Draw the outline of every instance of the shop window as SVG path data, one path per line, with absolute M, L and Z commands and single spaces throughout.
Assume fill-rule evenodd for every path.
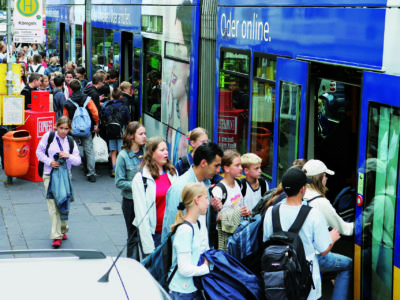
M 232 51 L 222 51 L 221 57 L 221 61 L 219 89 L 218 127 L 218 144 L 225 150 L 233 150 L 243 154 L 248 152 L 248 137 L 249 105 L 250 83 L 250 53 L 246 52 Z
M 106 60 L 105 67 L 106 70 L 111 70 L 113 67 L 113 30 L 107 29 L 105 29 L 105 56 Z
M 83 44 L 83 40 L 82 25 L 75 25 L 75 55 L 76 63 L 78 66 L 82 66 L 83 64 L 82 58 Z
M 257 154 L 262 160 L 261 165 L 263 174 L 272 181 L 272 168 L 273 146 L 274 120 L 275 111 L 276 57 L 262 56 L 259 57 L 255 56 L 253 71 L 252 103 L 251 130 L 251 135 L 250 152 Z
M 162 63 L 162 42 L 158 40 L 144 39 L 144 48 L 143 79 L 143 104 L 142 108 L 144 112 L 150 115 L 161 122 L 161 85 Z
M 104 29 L 102 28 L 93 27 L 92 30 L 92 53 L 91 57 L 92 63 L 92 75 L 94 75 L 96 71 L 100 69 L 104 69 L 104 66 L 106 63 L 104 47 Z

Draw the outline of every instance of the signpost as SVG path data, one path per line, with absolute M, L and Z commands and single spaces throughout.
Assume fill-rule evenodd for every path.
M 42 0 L 15 0 L 14 13 L 13 17 L 14 23 L 14 32 L 13 41 L 19 43 L 42 43 L 44 38 L 43 29 L 43 4 Z

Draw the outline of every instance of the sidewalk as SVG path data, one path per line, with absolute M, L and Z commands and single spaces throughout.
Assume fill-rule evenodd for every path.
M 99 250 L 108 255 L 116 256 L 126 241 L 126 228 L 121 208 L 122 198 L 114 183 L 114 178 L 110 178 L 108 168 L 105 164 L 95 165 L 98 175 L 96 183 L 88 182 L 80 167 L 73 167 L 72 178 L 75 200 L 71 205 L 68 223 L 69 227 L 68 240 L 64 241 L 61 248 L 86 249 L 94 249 Z M 0 250 L 23 249 L 51 249 L 50 230 L 50 222 L 44 194 L 43 182 L 35 183 L 14 178 L 12 186 L 7 184 L 7 176 L 0 169 Z

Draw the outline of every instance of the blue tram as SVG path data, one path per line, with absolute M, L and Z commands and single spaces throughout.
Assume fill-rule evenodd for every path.
M 328 181 L 329 192 L 327 197 L 333 200 L 342 188 L 350 185 L 357 190 L 355 237 L 344 241 L 354 260 L 354 299 L 400 299 L 400 288 L 394 284 L 400 278 L 400 232 L 396 231 L 399 192 L 398 188 L 399 180 L 400 82 L 400 64 L 396 49 L 400 47 L 399 22 L 400 18 L 399 1 L 369 0 L 249 0 L 244 2 L 237 0 L 124 0 L 64 1 L 48 0 L 47 5 L 48 36 L 56 40 L 56 49 L 65 60 L 78 61 L 78 42 L 82 41 L 82 61 L 92 73 L 99 68 L 119 68 L 120 81 L 130 81 L 135 89 L 135 96 L 141 107 L 141 118 L 146 126 L 149 136 L 162 135 L 168 142 L 173 162 L 187 150 L 186 132 L 199 125 L 209 130 L 210 137 L 222 147 L 244 153 L 249 151 L 257 153 L 263 160 L 262 169 L 271 186 L 277 186 L 284 171 L 298 158 L 318 158 L 337 173 Z

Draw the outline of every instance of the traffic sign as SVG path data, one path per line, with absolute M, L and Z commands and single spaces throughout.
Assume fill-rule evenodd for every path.
M 14 35 L 13 40 L 14 42 L 33 43 L 42 43 L 44 37 L 43 30 L 43 18 L 42 14 L 43 10 L 43 5 L 42 0 L 14 0 L 14 13 L 13 17 L 14 21 Z

